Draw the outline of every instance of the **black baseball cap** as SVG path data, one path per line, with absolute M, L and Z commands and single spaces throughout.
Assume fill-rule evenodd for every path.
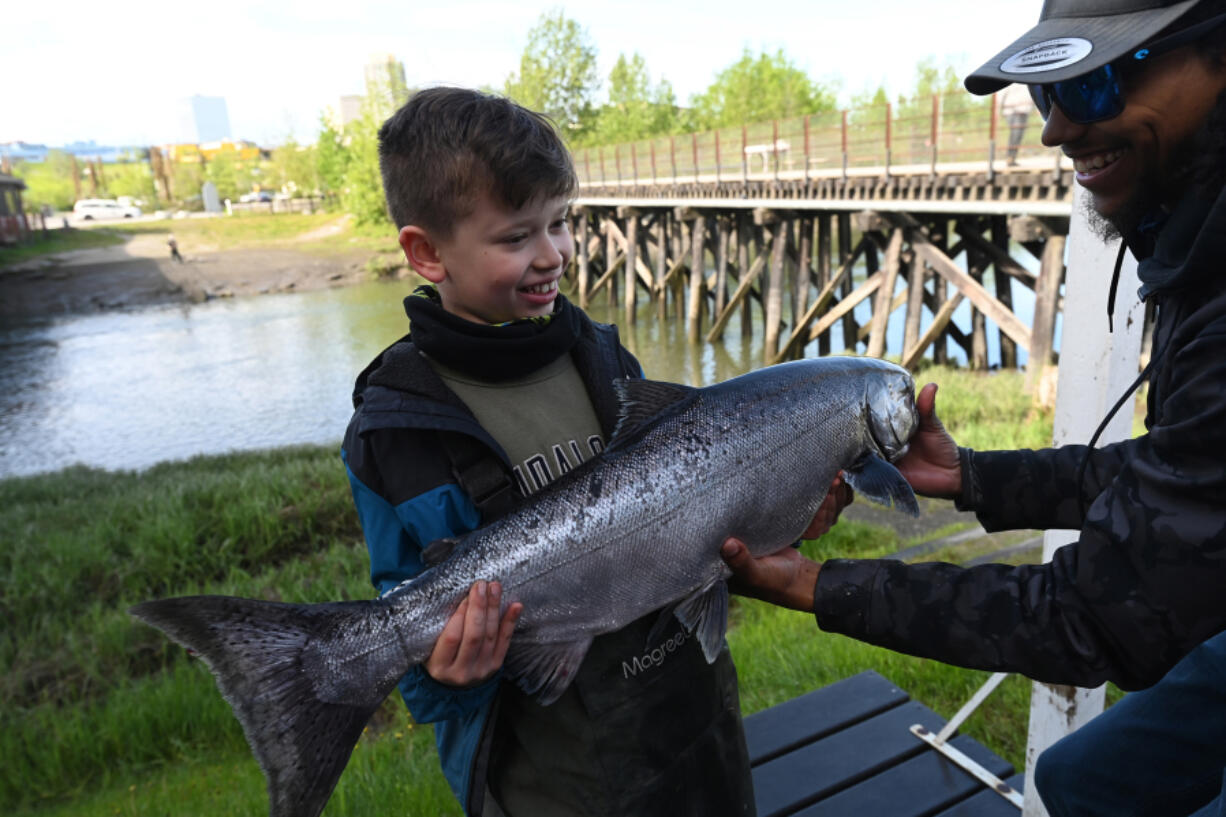
M 1038 24 L 965 79 L 965 86 L 972 94 L 991 94 L 1012 83 L 1043 84 L 1067 80 L 1087 73 L 1115 60 L 1158 34 L 1198 4 L 1199 0 L 1045 0 Z

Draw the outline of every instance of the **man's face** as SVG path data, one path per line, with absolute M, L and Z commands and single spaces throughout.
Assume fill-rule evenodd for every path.
M 1117 118 L 1084 125 L 1071 122 L 1055 105 L 1043 131 L 1043 144 L 1060 147 L 1073 160 L 1077 181 L 1093 195 L 1093 208 L 1122 232 L 1132 229 L 1140 218 L 1157 206 L 1171 204 L 1181 196 L 1186 181 L 1178 171 L 1186 159 L 1194 138 L 1226 86 L 1226 69 L 1189 46 L 1164 55 L 1124 77 L 1125 108 Z
M 553 311 L 559 281 L 573 253 L 573 244 L 566 218 L 569 201 L 564 197 L 530 201 L 517 211 L 484 195 L 480 196 L 472 213 L 458 222 L 449 238 L 435 243 L 444 271 L 443 280 L 437 282 L 444 309 L 471 321 L 493 324 L 524 318 L 548 315 Z

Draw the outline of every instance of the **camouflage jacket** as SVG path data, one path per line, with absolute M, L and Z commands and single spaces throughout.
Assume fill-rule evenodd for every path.
M 814 608 L 820 627 L 896 650 L 968 667 L 1019 672 L 1046 682 L 1093 686 L 1109 680 L 1128 690 L 1156 683 L 1186 652 L 1226 627 L 1226 191 L 1217 198 L 1188 195 L 1162 227 L 1152 252 L 1141 260 L 1142 297 L 1156 301 L 1158 308 L 1145 435 L 1088 452 L 1083 445 L 1036 451 L 962 452 L 964 492 L 958 506 L 975 511 L 987 530 L 1068 528 L 1080 530 L 1079 540 L 1060 549 L 1048 564 L 960 566 L 876 560 L 831 560 L 820 571 Z M 1078 465 L 1089 454 L 1083 483 L 1077 484 Z

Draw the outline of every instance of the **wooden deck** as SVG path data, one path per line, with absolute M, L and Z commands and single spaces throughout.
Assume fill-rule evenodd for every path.
M 753 772 L 758 817 L 1019 817 L 1019 809 L 932 749 L 908 730 L 918 722 L 936 733 L 946 721 L 874 671 L 866 671 L 745 718 L 745 729 Z M 948 742 L 1020 791 L 1022 774 L 1014 775 L 1012 766 L 969 737 L 959 736 Z

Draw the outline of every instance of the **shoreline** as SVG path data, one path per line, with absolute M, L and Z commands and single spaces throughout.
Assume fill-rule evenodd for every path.
M 327 255 L 280 247 L 239 249 L 184 253 L 182 263 L 171 259 L 163 237 L 137 234 L 121 245 L 79 250 L 38 257 L 0 270 L 0 321 L 23 321 L 178 303 L 197 303 L 217 298 L 318 290 L 359 284 L 373 279 L 368 267 L 370 251 L 349 250 Z M 402 266 L 400 275 L 409 274 Z

